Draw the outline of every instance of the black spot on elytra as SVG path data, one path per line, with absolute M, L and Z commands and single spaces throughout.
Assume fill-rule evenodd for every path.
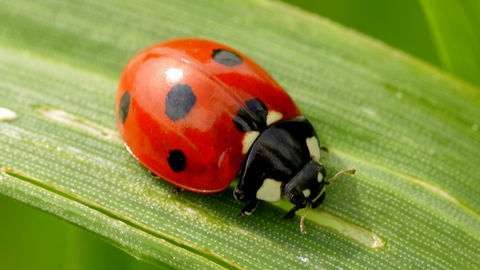
M 184 170 L 186 166 L 186 158 L 183 152 L 179 150 L 173 150 L 169 152 L 169 156 L 167 159 L 169 165 L 174 172 L 180 172 Z
M 121 123 L 124 124 L 128 115 L 130 104 L 131 97 L 130 99 L 130 93 L 127 91 L 126 91 L 121 98 L 119 107 L 119 111 L 118 113 Z
M 167 95 L 165 103 L 166 108 L 165 112 L 170 119 L 174 120 L 178 120 L 183 118 L 187 115 L 194 105 L 196 101 L 196 97 L 193 92 L 190 86 L 186 84 L 178 84 L 171 88 L 171 89 Z
M 235 66 L 243 63 L 243 61 L 240 55 L 239 55 L 234 52 L 222 49 L 214 49 L 213 52 L 212 56 L 213 60 L 221 64 L 229 67 L 233 67 Z
M 241 108 L 237 111 L 237 116 L 232 120 L 235 124 L 237 129 L 242 132 L 246 132 L 254 130 L 256 131 L 260 131 L 264 130 L 267 126 L 266 122 L 266 118 L 268 113 L 268 110 L 265 104 L 258 99 L 252 99 L 245 102 L 247 109 Z

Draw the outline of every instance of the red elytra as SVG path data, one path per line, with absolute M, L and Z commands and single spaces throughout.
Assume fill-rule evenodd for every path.
M 238 130 L 233 120 L 241 108 L 246 108 L 246 100 L 259 99 L 271 110 L 279 112 L 282 116 L 280 120 L 291 119 L 300 115 L 300 111 L 290 97 L 268 73 L 250 58 L 230 47 L 211 41 L 201 39 L 183 38 L 157 43 L 137 53 L 128 63 L 121 74 L 116 101 L 117 122 L 123 141 L 133 156 L 151 172 L 174 185 L 187 190 L 200 193 L 217 193 L 226 189 L 235 178 L 246 155 L 242 152 L 245 133 Z M 227 53 L 226 61 L 217 62 L 214 58 L 214 53 Z

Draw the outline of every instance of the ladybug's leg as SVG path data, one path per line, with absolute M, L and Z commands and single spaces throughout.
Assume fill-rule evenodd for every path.
M 325 170 L 321 163 L 316 159 L 312 158 L 300 171 L 287 182 L 283 188 L 282 193 L 285 199 L 295 205 L 300 206 L 300 208 L 295 209 L 295 208 L 287 214 L 287 216 L 293 216 L 293 210 L 297 210 L 306 206 L 307 202 L 315 202 L 324 191 L 325 182 L 324 178 L 326 174 Z
M 283 216 L 283 219 L 290 219 L 294 217 L 297 210 L 298 210 L 305 207 L 304 205 L 297 205 L 291 209 L 288 213 Z
M 212 194 L 216 196 L 221 196 L 225 191 L 225 190 L 215 193 Z
M 244 215 L 244 214 L 251 215 L 252 212 L 257 208 L 259 201 L 260 200 L 255 199 L 254 200 L 247 204 L 240 212 L 237 216 L 237 217 L 241 216 L 243 219 Z
M 172 193 L 176 194 L 174 195 L 177 196 L 182 189 L 183 188 L 177 187 L 173 190 L 172 189 Z

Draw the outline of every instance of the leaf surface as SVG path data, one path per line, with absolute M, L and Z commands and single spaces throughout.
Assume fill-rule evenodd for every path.
M 117 1 L 18 1 L 0 4 L 0 107 L 16 113 L 17 119 L 0 121 L 0 192 L 83 228 L 138 258 L 167 269 L 404 269 L 408 267 L 427 269 L 478 269 L 480 264 L 480 179 L 479 90 L 383 44 L 320 18 L 280 3 L 269 1 Z M 127 153 L 117 133 L 114 108 L 117 79 L 125 63 L 139 50 L 157 41 L 182 36 L 203 37 L 227 44 L 249 55 L 269 71 L 290 94 L 316 129 L 323 146 L 328 147 L 322 158 L 329 177 L 339 170 L 357 168 L 356 176 L 344 176 L 328 187 L 326 202 L 307 216 L 307 235 L 299 233 L 299 217 L 285 221 L 280 218 L 291 206 L 284 202 L 260 205 L 253 215 L 242 220 L 235 217 L 242 206 L 233 199 L 231 187 L 221 197 L 183 192 L 177 198 L 171 194 L 173 186 L 153 177 Z

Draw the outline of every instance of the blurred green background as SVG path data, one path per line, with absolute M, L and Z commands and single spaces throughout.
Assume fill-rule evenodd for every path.
M 3 222 L 0 222 L 0 269 L 4 270 L 27 269 L 127 269 L 158 269 L 146 263 L 142 262 L 87 233 L 75 227 L 39 211 L 0 195 L 0 211 Z M 327 18 L 386 43 L 434 65 L 439 66 L 439 59 L 433 43 L 432 36 L 420 3 L 416 0 L 396 0 L 392 1 L 370 0 L 359 1 L 355 0 L 319 1 L 305 0 L 297 1 L 285 0 L 285 2 Z M 103 264 L 109 262 L 108 266 Z
M 308 11 L 312 12 L 374 38 L 382 41 L 409 54 L 439 67 L 440 63 L 436 49 L 434 45 L 432 34 L 425 15 L 419 0 L 395 0 L 391 1 L 371 0 L 339 0 L 335 1 L 307 0 L 285 0 L 283 1 Z

